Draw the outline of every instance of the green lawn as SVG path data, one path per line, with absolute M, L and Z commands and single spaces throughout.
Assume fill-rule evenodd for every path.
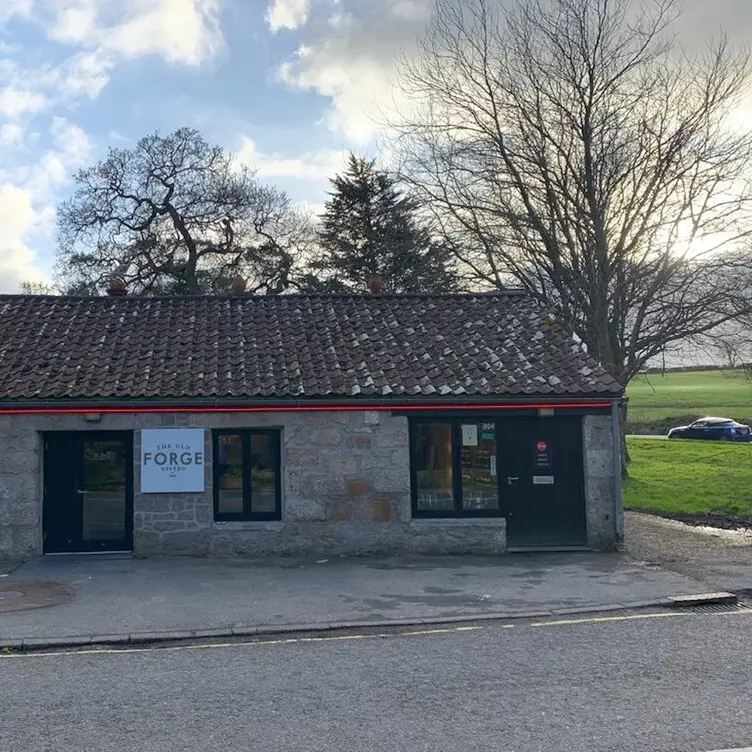
M 624 508 L 641 510 L 668 515 L 721 515 L 752 521 L 752 445 L 691 441 L 664 441 L 645 439 L 629 439 L 629 449 L 632 461 L 629 467 L 629 477 L 624 486 Z
M 742 371 L 697 371 L 647 375 L 634 378 L 628 388 L 629 404 L 627 429 L 629 433 L 665 433 L 670 427 L 708 415 L 714 415 L 733 418 L 748 424 L 752 423 L 752 383 Z

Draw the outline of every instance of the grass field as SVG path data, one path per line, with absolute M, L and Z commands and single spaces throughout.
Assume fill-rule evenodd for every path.
M 669 427 L 688 422 L 706 415 L 714 415 L 733 418 L 747 424 L 752 424 L 752 383 L 742 371 L 697 371 L 693 372 L 669 372 L 664 375 L 652 374 L 634 378 L 628 389 L 629 403 L 627 433 L 666 433 Z
M 752 521 L 752 446 L 690 441 L 662 441 L 646 439 L 629 439 L 629 449 L 632 460 L 629 469 L 630 478 L 624 483 L 624 507 L 667 515 L 716 516 L 729 517 L 743 521 Z

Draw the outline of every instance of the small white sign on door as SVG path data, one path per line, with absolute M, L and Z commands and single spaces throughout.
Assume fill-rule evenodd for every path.
M 201 493 L 205 491 L 204 438 L 204 429 L 145 429 L 141 431 L 141 456 L 140 461 L 141 493 Z
M 478 446 L 478 428 L 477 424 L 462 424 L 461 428 L 462 430 L 462 446 Z
M 547 475 L 545 476 L 533 476 L 533 485 L 553 485 L 555 481 L 553 476 Z

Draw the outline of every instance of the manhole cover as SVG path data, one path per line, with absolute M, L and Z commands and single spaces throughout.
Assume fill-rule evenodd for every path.
M 703 613 L 707 614 L 744 612 L 745 613 L 752 612 L 752 608 L 738 604 L 711 604 L 707 605 L 695 605 L 685 609 L 682 609 L 694 613 Z
M 74 595 L 73 590 L 66 585 L 52 582 L 6 582 L 0 583 L 0 613 L 4 613 L 34 609 L 46 607 L 70 601 Z

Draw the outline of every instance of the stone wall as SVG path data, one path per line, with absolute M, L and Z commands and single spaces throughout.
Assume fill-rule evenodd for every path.
M 211 428 L 279 428 L 282 434 L 282 522 L 213 522 L 211 431 L 206 430 L 206 492 L 202 494 L 141 494 L 138 460 L 140 453 L 140 431 L 134 432 L 134 548 L 137 555 L 220 555 L 321 554 L 325 555 L 410 552 L 496 554 L 505 550 L 505 520 L 411 520 L 407 419 L 382 412 L 356 411 L 350 412 L 103 415 L 100 423 L 86 423 L 80 415 L 4 416 L 0 436 L 0 451 L 4 457 L 16 456 L 13 462 L 4 462 L 0 469 L 0 556 L 26 557 L 41 552 L 41 431 L 78 430 L 128 430 L 157 427 L 184 426 Z
M 33 426 L 33 421 L 23 416 L 0 415 L 0 560 L 7 559 L 12 561 L 27 559 L 41 551 L 41 460 L 42 456 L 41 437 Z
M 141 556 L 172 554 L 231 556 L 235 555 L 308 554 L 324 555 L 410 552 L 498 554 L 506 549 L 505 519 L 411 520 L 407 419 L 382 412 L 350 412 L 103 415 L 101 422 L 88 424 L 81 415 L 0 415 L 0 558 L 24 559 L 41 552 L 41 481 L 42 453 L 40 432 L 69 430 L 134 430 L 134 549 Z M 211 430 L 206 430 L 206 492 L 202 494 L 141 494 L 139 473 L 140 429 L 173 426 L 213 428 L 279 428 L 282 436 L 282 522 L 213 522 Z M 584 417 L 583 433 L 588 542 L 593 549 L 612 549 L 620 542 L 617 533 L 611 419 L 609 415 Z
M 622 543 L 621 536 L 617 534 L 615 470 L 611 415 L 588 415 L 583 418 L 583 435 L 586 513 L 588 544 L 591 548 L 598 550 L 612 550 Z

